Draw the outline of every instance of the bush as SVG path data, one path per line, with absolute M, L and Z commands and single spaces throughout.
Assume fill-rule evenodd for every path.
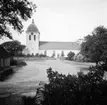
M 22 96 L 22 98 L 24 105 L 36 105 L 35 102 L 35 97 L 26 96 Z
M 80 72 L 76 75 L 72 75 L 68 74 L 67 76 L 62 74 L 60 74 L 56 71 L 54 72 L 50 67 L 47 71 L 48 79 L 49 79 L 49 83 L 44 85 L 44 91 L 42 91 L 43 95 L 43 100 L 40 101 L 39 105 L 41 104 L 42 105 L 100 105 L 107 104 L 106 97 L 107 99 L 107 81 L 103 79 L 104 71 L 105 71 L 104 66 L 97 66 L 95 67 L 90 67 L 89 70 L 90 70 L 89 73 L 85 74 L 81 72 Z
M 10 65 L 13 66 L 23 66 L 27 65 L 24 61 L 18 60 L 13 60 L 15 59 L 11 60 Z
M 9 68 L 9 69 L 5 71 L 0 74 L 0 81 L 4 81 L 4 80 L 8 79 L 8 77 L 14 73 L 13 69 L 11 68 Z
M 67 54 L 67 60 L 73 60 L 75 53 L 71 51 Z
M 90 60 L 86 59 L 85 55 L 84 57 L 81 53 L 79 53 L 75 55 L 74 60 L 80 62 L 88 62 Z
M 12 59 L 10 62 L 10 66 L 14 66 L 19 64 L 18 63 L 17 60 Z
M 20 61 L 18 62 L 18 66 L 26 66 L 27 65 L 26 62 Z

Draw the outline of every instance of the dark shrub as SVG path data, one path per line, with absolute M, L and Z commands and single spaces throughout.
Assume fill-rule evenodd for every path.
M 75 55 L 75 53 L 71 51 L 67 54 L 67 60 L 73 60 Z
M 12 59 L 10 62 L 10 66 L 14 66 L 18 64 L 17 60 Z
M 19 61 L 18 64 L 18 66 L 26 66 L 27 65 L 26 62 L 22 61 Z
M 11 60 L 10 65 L 13 66 L 23 66 L 27 65 L 26 62 L 25 62 L 21 60 L 13 60 L 15 59 Z
M 22 98 L 24 105 L 36 105 L 35 102 L 35 97 L 26 96 L 22 96 Z
M 80 72 L 76 75 L 71 75 L 69 73 L 66 77 L 66 75 L 60 74 L 56 71 L 54 72 L 50 67 L 47 71 L 48 79 L 49 79 L 49 83 L 44 85 L 44 91 L 42 91 L 43 95 L 43 100 L 41 100 L 41 104 L 44 105 L 103 105 L 104 103 L 107 104 L 107 100 L 106 102 L 107 96 L 107 81 L 103 79 L 104 71 L 105 71 L 103 67 L 101 66 L 97 66 L 95 67 L 90 67 L 89 70 L 90 70 L 89 73 L 85 74 L 81 72 Z
M 14 73 L 14 70 L 11 68 L 10 68 L 6 70 L 0 74 L 0 81 L 4 81 L 4 80 L 8 79 L 8 77 Z

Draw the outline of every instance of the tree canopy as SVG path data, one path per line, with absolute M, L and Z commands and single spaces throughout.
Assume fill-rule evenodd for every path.
M 92 61 L 96 62 L 97 64 L 101 62 L 106 63 L 107 63 L 107 28 L 104 27 L 104 26 L 100 26 L 96 28 L 95 28 L 91 35 L 87 35 L 84 39 L 84 41 L 81 45 L 81 52 L 84 56 Z
M 62 57 L 66 56 L 64 55 L 64 51 L 61 51 L 61 57 Z
M 32 2 L 28 2 L 27 0 L 0 0 L 0 38 L 3 36 L 5 36 L 11 39 L 12 39 L 12 36 L 10 31 L 9 30 L 10 26 L 15 30 L 16 30 L 21 33 L 23 28 L 22 21 L 23 20 L 29 20 L 27 19 L 32 17 L 31 16 L 36 7 Z
M 67 59 L 69 60 L 73 60 L 73 58 L 75 54 L 74 52 L 70 51 L 67 55 Z
M 15 40 L 14 41 L 10 41 L 2 43 L 2 46 L 6 48 L 6 50 L 8 50 L 10 54 L 15 55 L 16 55 L 20 52 L 23 51 L 24 47 L 25 49 L 25 45 L 21 45 L 21 43 L 19 41 Z

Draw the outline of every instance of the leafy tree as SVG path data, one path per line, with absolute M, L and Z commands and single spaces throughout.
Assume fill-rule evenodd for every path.
M 12 55 L 16 55 L 20 52 L 22 52 L 25 47 L 25 45 L 21 45 L 21 43 L 19 41 L 15 40 L 14 41 L 10 41 L 2 43 L 2 46 L 6 48 Z
M 39 53 L 35 53 L 37 54 L 34 56 L 39 57 Z
M 84 62 L 88 62 L 88 58 L 87 60 L 86 57 L 85 57 L 80 53 L 82 52 L 80 52 L 76 54 L 74 58 L 75 61 Z
M 73 58 L 75 54 L 74 52 L 70 51 L 67 55 L 67 59 L 69 60 L 73 60 Z
M 64 51 L 61 52 L 61 57 L 64 57 Z
M 22 32 L 23 27 L 22 22 L 22 20 L 28 20 L 29 17 L 30 19 L 33 12 L 34 9 L 35 11 L 36 6 L 30 2 L 29 2 L 26 0 L 0 0 L 0 38 L 3 36 L 5 36 L 11 39 L 12 39 L 12 38 L 11 34 L 9 30 L 10 26 L 15 30 L 19 31 L 17 32 Z
M 92 31 L 92 35 L 89 35 L 84 38 L 84 41 L 81 46 L 81 52 L 84 56 L 92 61 L 96 62 L 96 64 L 100 64 L 101 62 L 106 63 L 107 63 L 107 49 L 106 51 L 107 47 L 107 28 L 104 27 L 104 26 L 100 26 L 96 28 L 95 28 L 93 32 Z
M 54 50 L 52 56 L 54 59 L 55 55 L 55 51 Z
M 47 55 L 47 51 L 45 49 L 44 54 L 46 57 Z

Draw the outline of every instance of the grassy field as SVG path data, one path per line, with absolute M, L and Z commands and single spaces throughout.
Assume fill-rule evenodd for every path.
M 59 73 L 68 74 L 68 73 L 73 74 L 77 73 L 79 71 L 88 71 L 88 67 L 96 64 L 92 63 L 84 63 L 71 61 L 63 60 L 36 60 L 32 59 L 34 60 L 28 60 L 26 61 L 27 65 L 22 67 L 21 69 L 19 66 L 19 70 L 17 70 L 13 76 L 8 81 L 2 82 L 0 84 L 0 103 L 4 103 L 5 101 L 5 104 L 0 104 L 3 105 L 23 105 L 22 95 L 31 95 L 33 92 L 35 95 L 36 90 L 38 87 L 40 83 L 40 81 L 44 81 L 47 80 L 46 68 L 47 70 L 50 67 L 52 67 L 52 69 L 59 72 Z M 22 58 L 21 58 L 19 59 L 24 59 Z
M 89 63 L 85 62 L 82 62 L 70 61 L 65 60 L 65 61 L 62 62 L 72 65 L 73 65 L 79 69 L 81 70 L 79 71 L 86 72 L 87 72 L 89 67 L 91 66 L 95 66 L 95 63 L 93 63 L 87 62 Z

